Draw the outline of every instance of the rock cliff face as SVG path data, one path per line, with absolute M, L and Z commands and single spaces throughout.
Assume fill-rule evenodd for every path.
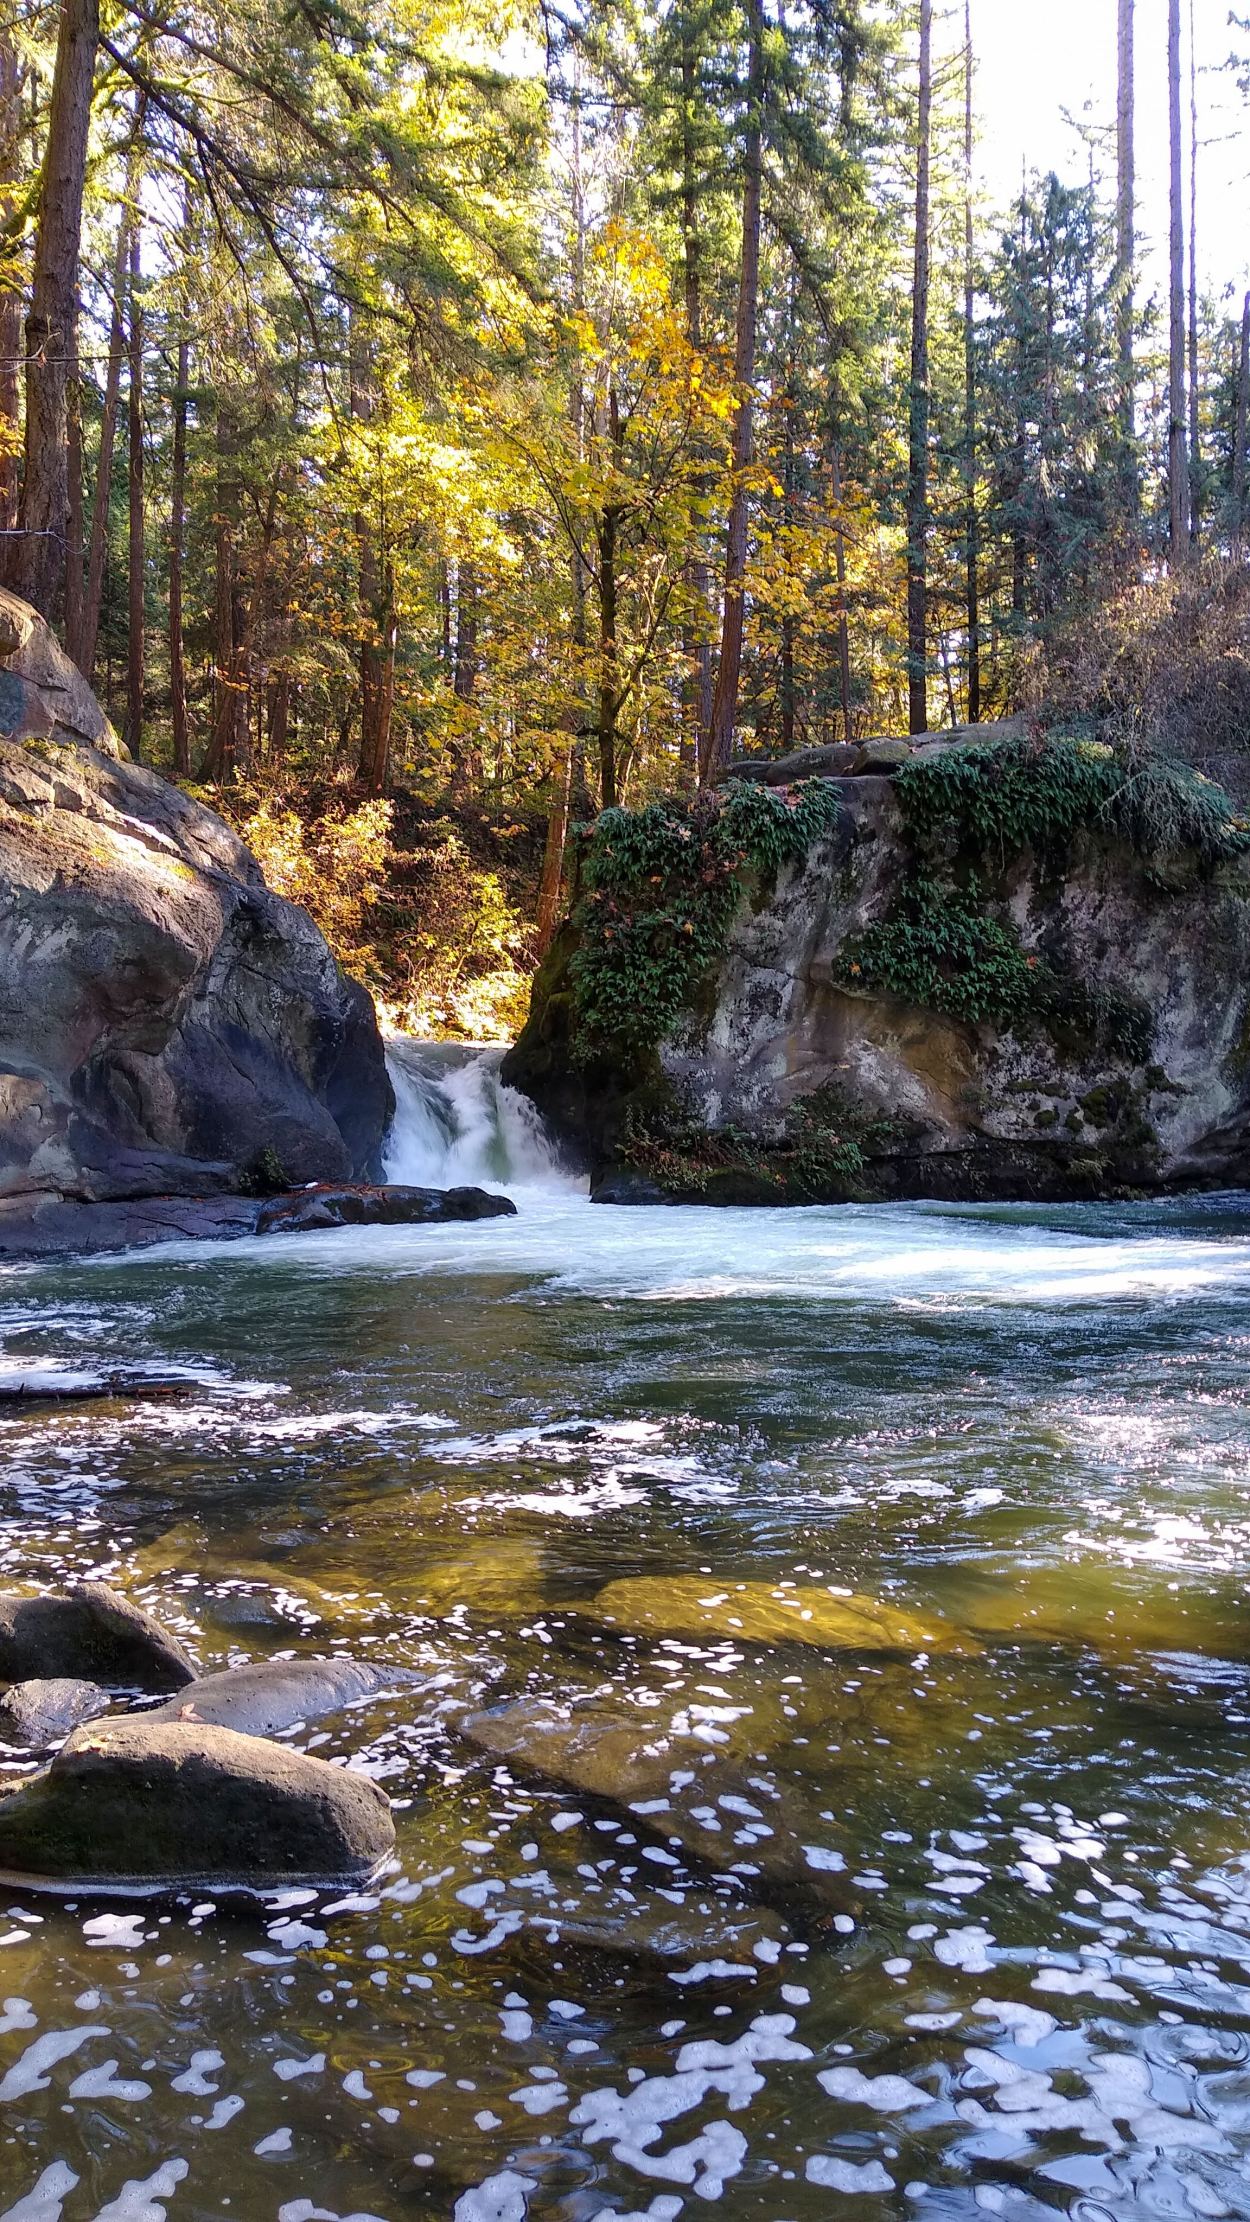
M 127 762 L 93 697 L 26 605 L 0 597 L 0 656 L 15 633 L 22 672 L 0 668 L 0 1253 L 46 1247 L 49 1227 L 59 1248 L 92 1240 L 90 1208 L 168 1196 L 209 1198 L 264 1182 L 349 1181 L 373 1174 L 393 1102 L 370 998 L 342 974 L 318 930 L 303 912 L 268 892 L 253 857 L 217 816 L 154 774 Z M 110 1240 L 126 1239 L 125 1216 L 110 1211 Z
M 783 857 L 749 830 L 814 787 L 728 802 L 741 820 L 727 848 L 737 865 L 730 922 L 656 1038 L 610 1005 L 603 968 L 617 965 L 628 1002 L 644 1009 L 650 984 L 662 1002 L 673 951 L 698 945 L 707 917 L 700 892 L 727 841 L 687 812 L 691 886 L 683 891 L 641 815 L 592 837 L 581 901 L 538 982 L 530 1022 L 503 1074 L 585 1142 L 602 1199 L 831 1200 L 839 1197 L 1066 1198 L 1250 1182 L 1250 872 L 1246 830 L 1219 789 L 1174 768 L 1135 770 L 1095 744 L 1010 737 L 902 751 L 894 768 L 822 781 L 824 821 L 800 854 Z

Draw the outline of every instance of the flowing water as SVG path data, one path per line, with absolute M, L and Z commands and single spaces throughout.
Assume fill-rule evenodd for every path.
M 1 1424 L 0 1576 L 108 1575 L 164 1613 L 208 1663 L 339 1648 L 422 1670 L 423 1682 L 299 1732 L 301 1744 L 374 1773 L 397 1802 L 398 1864 L 368 1890 L 133 1902 L 0 1889 L 0 2214 L 10 2222 L 301 2222 L 455 2216 L 458 2222 L 670 2222 L 716 2210 L 730 2222 L 1250 2217 L 1250 1427 L 1250 1198 L 1078 1209 L 879 1207 L 755 1212 L 592 1208 L 486 1057 L 398 1049 L 392 1178 L 508 1184 L 516 1219 L 205 1246 L 9 1272 L 0 1291 L 8 1362 L 185 1372 L 185 1398 L 10 1410 Z M 604 1731 L 596 1793 L 576 1793 L 457 1736 L 455 1708 L 528 1696 Z M 656 1772 L 711 1784 L 703 1822 L 724 1848 L 711 1867 L 668 1831 Z M 848 1591 L 892 1608 L 895 1634 L 831 1635 Z M 805 1872 L 781 1890 L 767 1860 L 789 1845 Z

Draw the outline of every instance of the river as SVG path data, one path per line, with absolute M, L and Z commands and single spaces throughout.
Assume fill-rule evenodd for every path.
M 0 1291 L 7 1362 L 185 1373 L 186 1397 L 5 1414 L 0 1541 L 6 1582 L 104 1574 L 158 1608 L 208 1663 L 337 1648 L 421 1670 L 423 1682 L 316 1725 L 297 1740 L 374 1773 L 397 1803 L 398 1865 L 367 1891 L 142 1903 L 0 1889 L 0 2216 L 7 2222 L 408 2222 L 671 2222 L 716 2210 L 728 2222 L 939 2222 L 1250 2217 L 1250 1428 L 1250 1198 L 1228 1196 L 1119 1207 L 851 1207 L 784 1212 L 593 1207 L 486 1057 L 399 1047 L 391 1177 L 506 1185 L 516 1219 L 196 1246 L 6 1272 Z M 448 1717 L 524 1694 L 736 1768 L 751 1791 L 708 1812 L 739 1848 L 736 1873 L 701 1865 L 653 1817 L 557 1786 L 459 1739 Z M 833 1611 L 848 1592 L 960 1632 L 948 1646 L 835 1648 L 785 1633 L 784 1614 Z M 749 1870 L 792 1838 L 830 1895 L 781 1901 Z M 659 1599 L 656 1626 L 596 1600 Z M 762 1599 L 784 1620 L 776 1642 L 750 1631 Z M 623 1743 L 618 1795 L 643 1805 Z

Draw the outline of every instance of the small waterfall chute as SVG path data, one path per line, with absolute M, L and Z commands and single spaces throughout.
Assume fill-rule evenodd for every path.
M 383 1158 L 388 1183 L 432 1187 L 472 1185 L 490 1189 L 583 1185 L 567 1169 L 534 1104 L 499 1079 L 505 1049 L 423 1041 L 395 1035 L 387 1042 L 387 1062 L 396 1098 L 396 1111 Z

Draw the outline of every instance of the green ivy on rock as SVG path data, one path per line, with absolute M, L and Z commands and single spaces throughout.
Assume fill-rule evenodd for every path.
M 1120 836 L 1151 866 L 1188 852 L 1207 867 L 1250 851 L 1250 830 L 1222 788 L 1179 761 L 1149 756 L 1133 759 L 1099 742 L 1054 735 L 1038 741 L 1016 740 L 961 744 L 901 766 L 894 782 L 910 838 L 919 855 L 963 855 L 998 866 L 1028 848 L 1042 861 L 1061 860 L 1081 831 Z
M 609 1056 L 636 1062 L 652 1050 L 698 1005 L 746 892 L 768 889 L 783 866 L 800 861 L 837 823 L 841 801 L 836 785 L 814 780 L 788 792 L 744 784 L 693 799 L 669 796 L 638 811 L 603 811 L 588 835 L 582 859 L 582 897 L 574 920 L 579 941 L 570 966 L 575 1018 L 574 1055 L 582 1063 Z

